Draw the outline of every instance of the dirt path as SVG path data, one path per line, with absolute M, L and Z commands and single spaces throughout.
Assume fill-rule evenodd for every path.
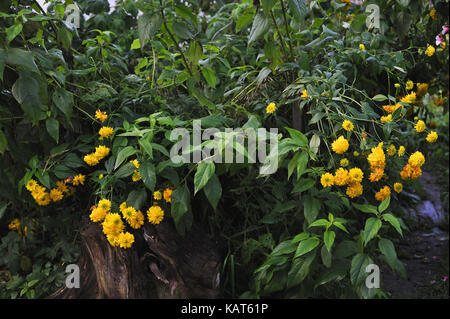
M 411 232 L 405 234 L 404 239 L 396 243 L 398 246 L 397 253 L 400 260 L 404 263 L 407 274 L 406 280 L 395 274 L 388 268 L 382 269 L 382 287 L 390 298 L 449 298 L 449 283 L 448 279 L 449 257 L 449 243 L 448 224 L 446 231 L 437 226 L 443 224 L 444 216 L 449 213 L 444 211 L 440 198 L 440 193 L 439 184 L 436 178 L 428 173 L 424 171 L 421 181 L 424 189 L 425 197 L 421 199 L 419 203 L 411 213 L 411 217 L 417 221 L 418 225 L 417 229 Z

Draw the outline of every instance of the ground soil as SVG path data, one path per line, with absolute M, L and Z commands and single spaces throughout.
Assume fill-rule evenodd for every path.
M 389 298 L 449 298 L 448 269 L 449 244 L 448 221 L 448 211 L 443 206 L 440 199 L 440 186 L 437 178 L 425 171 L 421 179 L 424 192 L 418 204 L 411 211 L 411 207 L 406 210 L 417 223 L 411 232 L 406 232 L 403 239 L 396 243 L 398 256 L 405 266 L 407 278 L 405 279 L 394 273 L 388 268 L 381 269 L 382 279 L 381 287 L 387 294 Z

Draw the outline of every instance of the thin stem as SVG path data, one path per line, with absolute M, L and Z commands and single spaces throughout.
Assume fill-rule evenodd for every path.
M 288 43 L 291 57 L 292 61 L 294 60 L 294 55 L 292 46 L 291 41 L 290 33 L 289 31 L 288 24 L 287 20 L 286 11 L 283 0 L 280 0 L 283 13 L 283 17 L 286 31 L 286 35 L 289 39 Z

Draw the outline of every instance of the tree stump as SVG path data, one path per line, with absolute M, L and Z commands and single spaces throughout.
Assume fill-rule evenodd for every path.
M 64 285 L 49 298 L 182 298 L 215 298 L 219 296 L 220 271 L 221 259 L 217 244 L 200 229 L 195 226 L 183 237 L 177 233 L 171 220 L 166 220 L 156 226 L 148 224 L 133 232 L 135 237 L 135 242 L 131 248 L 125 249 L 110 246 L 99 225 L 85 219 L 81 234 L 81 254 L 77 264 L 80 270 L 80 288 L 69 288 Z

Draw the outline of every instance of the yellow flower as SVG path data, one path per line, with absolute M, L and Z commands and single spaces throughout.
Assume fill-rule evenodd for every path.
M 98 177 L 99 179 L 103 179 L 104 175 L 102 174 L 101 173 Z
M 416 98 L 416 94 L 415 92 L 411 92 L 411 93 L 405 96 L 400 99 L 401 102 L 410 104 L 414 102 L 415 102 Z
M 402 107 L 402 105 L 400 104 L 397 104 L 393 105 L 383 105 L 382 107 L 388 114 L 392 114 L 393 113 L 400 107 Z
M 114 129 L 110 127 L 104 126 L 105 127 L 101 127 L 98 133 L 103 138 L 108 138 L 114 133 Z
M 352 122 L 348 120 L 344 120 L 342 124 L 342 126 L 344 129 L 344 130 L 348 131 L 352 131 L 354 128 L 354 126 Z
M 437 138 L 438 138 L 438 134 L 436 132 L 432 131 L 427 135 L 426 139 L 429 143 L 433 143 L 436 142 Z
M 365 51 L 365 45 L 363 44 L 359 44 L 359 47 L 361 51 Z
M 438 19 L 437 14 L 437 13 L 436 9 L 432 9 L 429 14 L 430 14 L 430 16 L 433 20 L 437 20 Z
M 164 211 L 158 206 L 152 206 L 148 209 L 147 214 L 147 216 L 150 223 L 153 224 L 157 225 L 158 224 L 163 220 L 164 216 Z
M 379 168 L 384 169 L 385 165 L 385 155 L 382 147 L 382 143 L 381 143 L 376 147 L 371 149 L 371 153 L 367 157 L 368 162 L 372 169 Z
M 104 220 L 107 213 L 107 211 L 99 207 L 97 207 L 93 209 L 90 215 L 90 219 L 94 222 L 100 222 Z
M 359 152 L 355 151 L 353 152 L 353 156 L 357 157 L 361 154 Z
M 307 98 L 311 97 L 307 92 L 307 91 L 305 88 L 302 92 L 301 97 L 303 98 Z
M 55 202 L 59 201 L 63 199 L 63 192 L 61 190 L 54 188 L 50 190 L 50 199 L 54 202 Z
M 410 80 L 409 79 L 406 83 L 406 90 L 411 90 L 414 86 L 414 82 Z
M 362 170 L 361 169 L 356 167 L 357 168 L 354 168 L 350 169 L 349 174 L 348 172 L 349 178 L 349 182 L 352 183 L 361 182 L 363 179 L 364 174 Z
M 38 184 L 36 180 L 32 179 L 30 179 L 27 183 L 26 185 L 26 189 L 31 192 L 35 189 Z
M 392 114 L 388 114 L 387 116 L 383 116 L 380 118 L 380 122 L 383 124 L 384 124 L 388 123 L 392 121 Z
M 160 191 L 155 191 L 153 194 L 154 199 L 157 200 L 161 200 L 162 196 L 162 195 Z
M 347 170 L 341 167 L 336 170 L 334 177 L 334 181 L 335 185 L 340 186 L 346 185 L 349 181 L 350 179 L 349 174 Z
M 137 170 L 140 166 L 140 164 L 138 160 L 136 159 L 132 160 L 129 162 L 132 163 L 135 167 Z
M 19 232 L 20 231 L 20 227 L 21 223 L 19 219 L 15 218 L 17 219 L 13 219 L 8 226 L 9 229 L 11 230 L 15 230 Z
M 398 155 L 399 157 L 403 156 L 405 152 L 405 148 L 404 146 L 400 146 L 398 150 Z
M 375 199 L 379 201 L 383 201 L 390 195 L 391 191 L 389 186 L 384 186 L 380 191 L 375 194 Z
M 421 132 L 425 131 L 426 126 L 424 122 L 425 121 L 419 120 L 418 121 L 414 127 L 417 132 L 421 133 Z
M 99 110 L 97 110 L 95 116 L 95 118 L 101 121 L 102 123 L 106 121 L 108 117 L 109 116 L 105 113 L 107 112 L 102 112 Z
M 111 246 L 116 247 L 120 246 L 119 245 L 119 235 L 108 234 L 106 237 L 107 237 L 107 239 Z
M 111 149 L 103 145 L 99 145 L 101 146 L 96 147 L 94 155 L 100 160 L 109 155 Z
M 117 213 L 107 213 L 102 224 L 105 235 L 109 235 L 118 236 L 123 230 L 125 226 L 119 214 Z
M 72 184 L 76 186 L 81 185 L 83 185 L 85 181 L 86 176 L 80 173 L 81 174 L 79 174 L 73 178 Z
M 140 179 L 141 181 L 141 176 L 139 171 L 138 170 L 134 170 L 132 177 L 132 181 L 135 182 L 139 181 Z
M 169 203 L 171 202 L 172 190 L 173 189 L 167 188 L 166 188 L 163 193 L 163 197 L 166 202 Z
M 400 83 L 395 83 L 394 86 L 396 88 L 400 88 Z
M 134 242 L 134 235 L 128 232 L 124 233 L 120 233 L 118 236 L 118 243 L 121 248 L 130 248 Z
M 353 183 L 350 183 L 347 188 L 346 193 L 350 198 L 354 198 L 359 196 L 362 195 L 363 191 L 363 187 L 361 183 L 357 182 Z
M 425 162 L 425 158 L 423 154 L 419 151 L 417 151 L 411 155 L 408 160 L 408 162 L 411 166 L 416 167 L 421 167 Z
M 349 162 L 347 158 L 344 158 L 340 160 L 340 165 L 343 167 L 345 167 L 349 165 Z
M 391 144 L 386 150 L 387 155 L 389 156 L 393 156 L 395 155 L 397 151 L 395 145 Z
M 98 164 L 99 163 L 99 159 L 93 152 L 92 154 L 88 154 L 84 156 L 83 160 L 90 166 L 94 166 Z
M 266 113 L 270 114 L 274 113 L 277 107 L 276 107 L 275 103 L 272 102 L 271 104 L 270 102 L 266 108 Z
M 402 192 L 403 188 L 403 185 L 401 183 L 397 182 L 395 182 L 393 187 L 394 191 L 398 193 Z
M 68 193 L 69 191 L 68 187 L 67 186 L 65 181 L 58 181 L 56 182 L 57 186 L 57 189 L 61 191 L 63 193 Z
M 144 223 L 144 220 L 145 218 L 141 211 L 136 211 L 132 218 L 131 218 L 128 220 L 127 220 L 130 226 L 135 229 L 139 229 Z
M 119 207 L 119 209 L 123 214 L 123 210 L 127 208 L 127 203 L 126 202 L 122 202 Z
M 332 143 L 332 150 L 338 154 L 342 154 L 346 152 L 348 150 L 349 146 L 349 142 L 342 136 L 339 137 L 339 138 Z
M 419 98 L 423 97 L 428 91 L 429 85 L 428 83 L 420 83 L 419 85 L 418 83 L 416 95 Z
M 330 173 L 326 173 L 321 176 L 321 183 L 323 187 L 329 187 L 333 185 L 334 183 L 334 176 Z
M 125 219 L 125 220 L 129 222 L 132 218 L 133 220 L 135 213 L 136 215 L 136 210 L 135 208 L 130 206 L 131 207 L 127 207 L 122 210 L 121 211 L 122 215 Z
M 111 202 L 107 199 L 101 199 L 98 203 L 98 205 L 97 206 L 103 209 L 107 212 L 109 212 L 111 208 Z
M 425 51 L 425 54 L 430 57 L 433 55 L 434 55 L 435 51 L 435 48 L 433 46 L 429 45 Z
M 40 206 L 47 206 L 51 201 L 50 194 L 44 191 L 44 192 L 40 193 L 42 194 L 37 198 L 35 198 L 36 203 Z

